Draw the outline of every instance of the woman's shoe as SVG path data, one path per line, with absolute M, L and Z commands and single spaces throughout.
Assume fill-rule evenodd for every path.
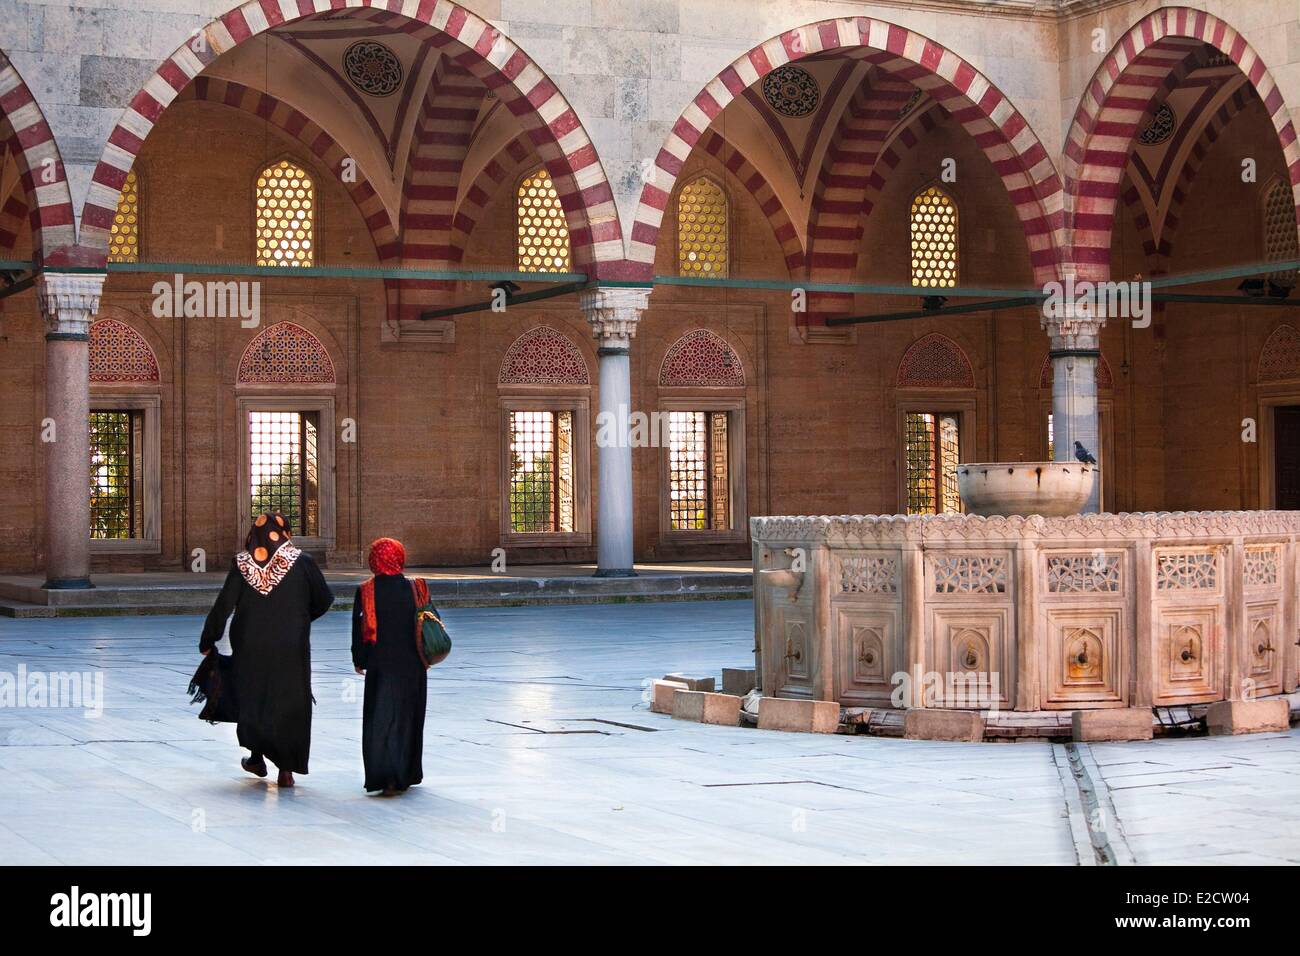
M 277 786 L 283 788 L 291 788 L 295 786 L 293 774 L 289 771 L 285 770 L 280 770 L 277 779 Z
M 259 758 L 255 761 L 251 758 L 241 758 L 241 766 L 245 771 L 258 777 L 263 778 L 267 776 L 268 770 L 264 759 Z

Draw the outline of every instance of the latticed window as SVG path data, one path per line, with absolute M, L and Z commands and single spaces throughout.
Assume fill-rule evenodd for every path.
M 669 508 L 671 528 L 675 531 L 725 531 L 731 528 L 730 458 L 728 443 L 728 413 L 724 411 L 674 411 L 669 413 Z
M 911 267 L 912 285 L 926 287 L 952 287 L 958 283 L 958 222 L 956 205 L 939 187 L 932 186 L 917 194 L 912 201 L 910 217 L 911 227 Z
M 575 531 L 574 414 L 570 411 L 511 411 L 510 416 L 510 451 L 509 502 L 511 531 L 519 533 L 567 533 Z
M 250 516 L 256 517 L 264 512 L 279 511 L 285 518 L 293 534 L 314 535 L 319 534 L 320 506 L 319 414 L 315 412 L 253 410 L 249 412 Z
M 728 273 L 728 233 L 727 198 L 721 187 L 708 177 L 701 177 L 682 187 L 678 200 L 678 258 L 680 274 L 716 277 L 726 277 Z
M 144 412 L 125 410 L 95 410 L 89 415 L 91 537 L 95 539 L 128 539 L 142 537 L 144 524 L 142 483 Z
M 263 266 L 311 266 L 314 260 L 313 245 L 315 207 L 313 181 L 305 170 L 284 159 L 264 169 L 257 180 L 256 195 L 256 264 Z
M 136 172 L 131 169 L 124 182 L 110 230 L 108 262 L 137 262 L 139 257 L 139 188 Z
M 1289 181 L 1277 180 L 1266 193 L 1264 208 L 1264 255 L 1267 262 L 1289 261 L 1300 259 L 1300 244 L 1297 237 L 1297 224 L 1295 203 Z M 1289 286 L 1296 284 L 1298 274 L 1296 270 L 1284 270 L 1270 274 L 1268 278 L 1279 284 Z
M 570 266 L 570 241 L 565 214 L 557 192 L 548 172 L 544 168 L 523 179 L 518 190 L 517 222 L 518 244 L 518 271 L 523 272 L 567 272 Z
M 960 513 L 961 505 L 957 481 L 957 468 L 960 458 L 960 428 L 958 415 L 937 413 L 907 413 L 905 421 L 905 453 L 907 514 Z

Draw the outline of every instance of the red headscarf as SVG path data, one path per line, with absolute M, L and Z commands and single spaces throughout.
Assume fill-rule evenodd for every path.
M 373 542 L 370 548 L 368 563 L 373 575 L 395 575 L 403 572 L 406 557 L 404 546 L 394 538 L 382 537 Z

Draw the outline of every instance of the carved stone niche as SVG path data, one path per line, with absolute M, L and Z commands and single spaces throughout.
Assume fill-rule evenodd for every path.
M 835 609 L 836 627 L 835 653 L 837 658 L 835 691 L 837 699 L 860 706 L 888 704 L 894 689 L 893 675 L 906 669 L 899 621 L 900 615 L 898 609 L 846 607 Z
M 1249 690 L 1252 697 L 1281 693 L 1283 689 L 1283 665 L 1284 655 L 1282 606 L 1277 600 L 1246 604 L 1245 623 L 1240 650 L 1240 657 L 1243 662 L 1243 677 L 1250 681 Z
M 1043 671 L 1043 706 L 1048 709 L 1068 709 L 1083 703 L 1094 705 L 1127 706 L 1128 674 L 1128 643 L 1121 639 L 1125 632 L 1123 607 L 1052 607 L 1046 610 L 1045 657 Z
M 1161 705 L 1210 701 L 1223 698 L 1224 650 L 1219 608 L 1215 606 L 1181 607 L 1163 609 L 1159 614 L 1154 635 L 1157 643 L 1155 658 L 1156 674 L 1155 703 Z
M 943 689 L 933 705 L 961 709 L 987 709 L 993 700 L 999 708 L 1009 709 L 1014 698 L 1015 660 L 1012 644 L 1012 613 L 1010 608 L 981 608 L 942 606 L 931 609 L 930 621 L 930 645 L 927 670 L 943 676 Z

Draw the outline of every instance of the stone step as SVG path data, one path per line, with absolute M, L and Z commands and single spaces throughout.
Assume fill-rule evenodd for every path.
M 9 599 L 1 599 L 0 604 L 0 617 L 17 618 L 47 618 L 55 616 L 55 610 L 47 605 L 31 603 Z

